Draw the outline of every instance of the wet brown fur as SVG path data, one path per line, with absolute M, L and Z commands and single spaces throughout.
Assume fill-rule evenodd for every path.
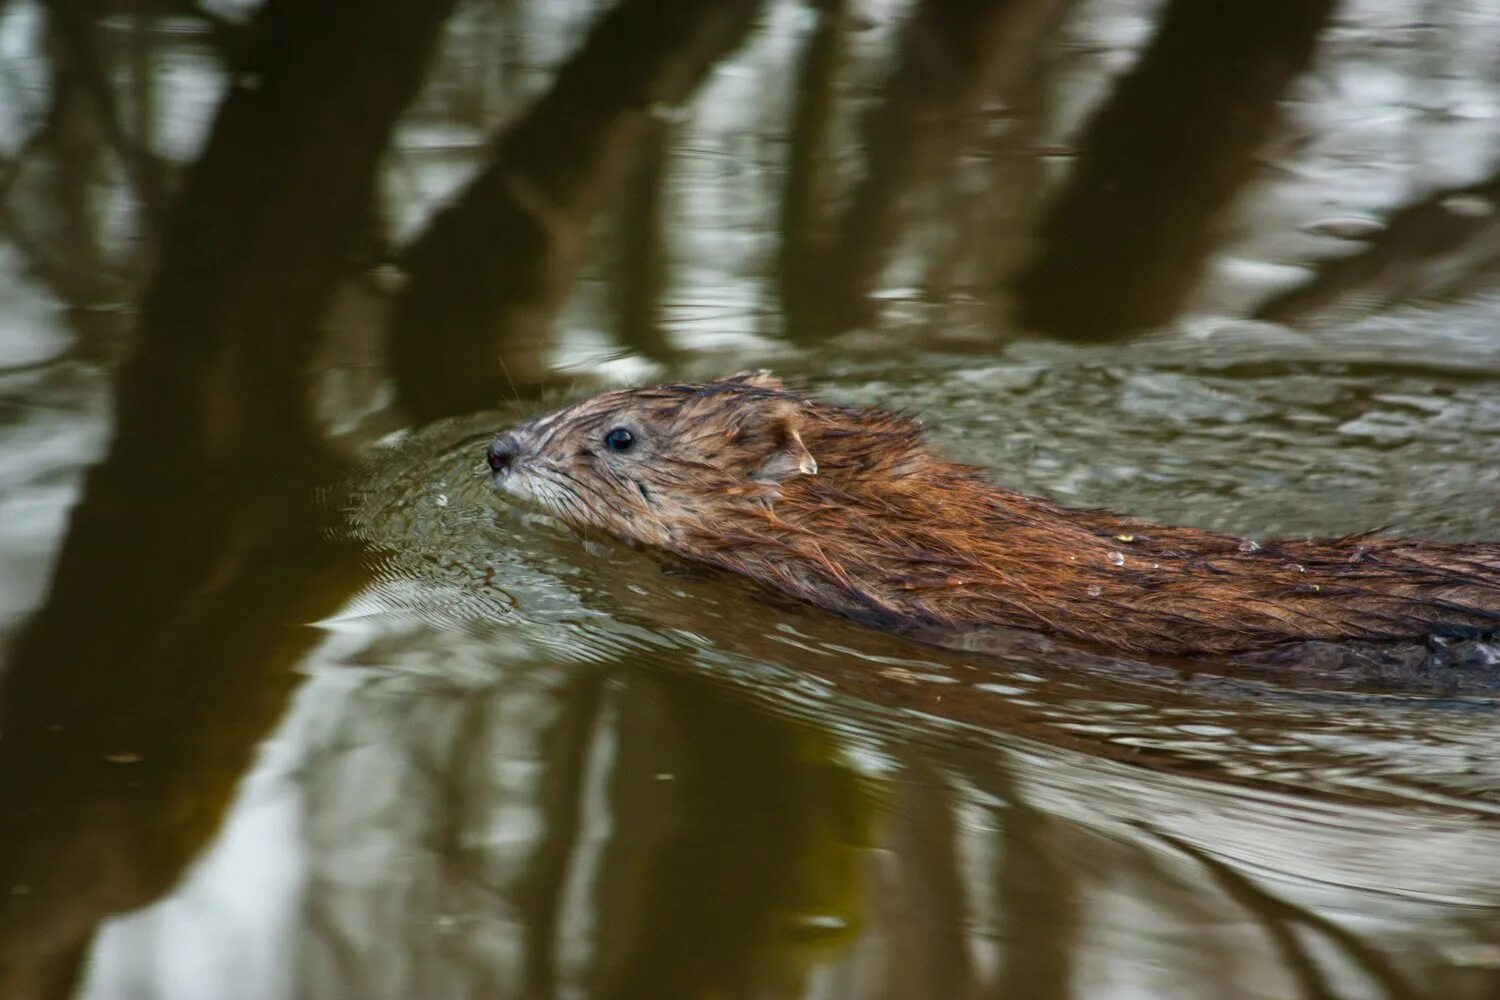
M 1500 628 L 1500 545 L 1438 543 L 1358 534 L 1328 539 L 1274 541 L 1257 546 L 1233 535 L 1150 523 L 1100 510 L 1073 509 L 992 485 L 979 470 L 931 456 L 918 423 L 900 413 L 826 405 L 789 391 L 766 373 L 756 371 L 709 383 L 613 391 L 512 430 L 505 439 L 517 449 L 517 464 L 496 483 L 584 530 L 595 529 L 749 576 L 762 584 L 847 616 L 888 627 L 955 628 L 995 625 L 1034 629 L 1131 651 L 1167 654 L 1238 652 L 1297 641 L 1379 640 L 1490 633 Z M 630 451 L 615 455 L 601 444 L 604 433 L 625 426 L 638 441 Z

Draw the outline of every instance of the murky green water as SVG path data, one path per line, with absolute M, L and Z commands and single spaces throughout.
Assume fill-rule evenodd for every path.
M 770 366 L 828 398 L 920 412 L 938 448 L 1026 491 L 1259 537 L 1371 529 L 1453 539 L 1500 538 L 1500 309 L 1495 65 L 1500 13 L 1481 3 L 961 0 L 629 0 L 235 6 L 43 5 L 13 0 L 0 11 L 0 997 L 122 998 L 448 998 L 1493 997 L 1500 983 L 1500 724 L 1493 692 L 1385 689 L 1340 676 L 1119 659 L 1029 636 L 974 652 L 898 640 L 561 526 L 498 500 L 484 475 L 483 444 L 500 426 L 603 385 Z

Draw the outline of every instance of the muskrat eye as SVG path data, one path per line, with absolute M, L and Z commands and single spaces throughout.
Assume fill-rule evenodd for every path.
M 607 432 L 604 436 L 604 443 L 611 451 L 622 452 L 629 450 L 635 442 L 635 437 L 629 430 L 623 427 L 615 427 Z

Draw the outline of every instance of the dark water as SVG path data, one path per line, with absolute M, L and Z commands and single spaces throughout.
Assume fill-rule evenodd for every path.
M 770 365 L 828 397 L 920 411 L 940 448 L 1028 491 L 1261 537 L 1370 529 L 1455 539 L 1500 538 L 1500 10 L 1479 2 L 1115 0 L 688 0 L 131 4 L 0 4 L 0 998 L 445 998 L 1500 997 L 1500 727 L 1493 695 L 1383 690 L 1326 675 L 1247 676 L 1223 664 L 1126 662 L 1030 636 L 975 654 L 892 639 L 561 527 L 497 501 L 483 476 L 482 442 L 507 421 L 606 384 Z

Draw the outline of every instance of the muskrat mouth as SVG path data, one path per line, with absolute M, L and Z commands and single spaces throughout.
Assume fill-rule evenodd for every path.
M 542 513 L 574 526 L 590 524 L 589 513 L 575 493 L 549 475 L 518 466 L 513 466 L 505 472 L 491 475 L 492 486 L 507 502 L 520 509 Z
M 512 470 L 504 473 L 492 473 L 489 478 L 492 489 L 500 496 L 508 502 L 532 506 L 540 506 L 531 483 L 531 477 L 520 470 Z

